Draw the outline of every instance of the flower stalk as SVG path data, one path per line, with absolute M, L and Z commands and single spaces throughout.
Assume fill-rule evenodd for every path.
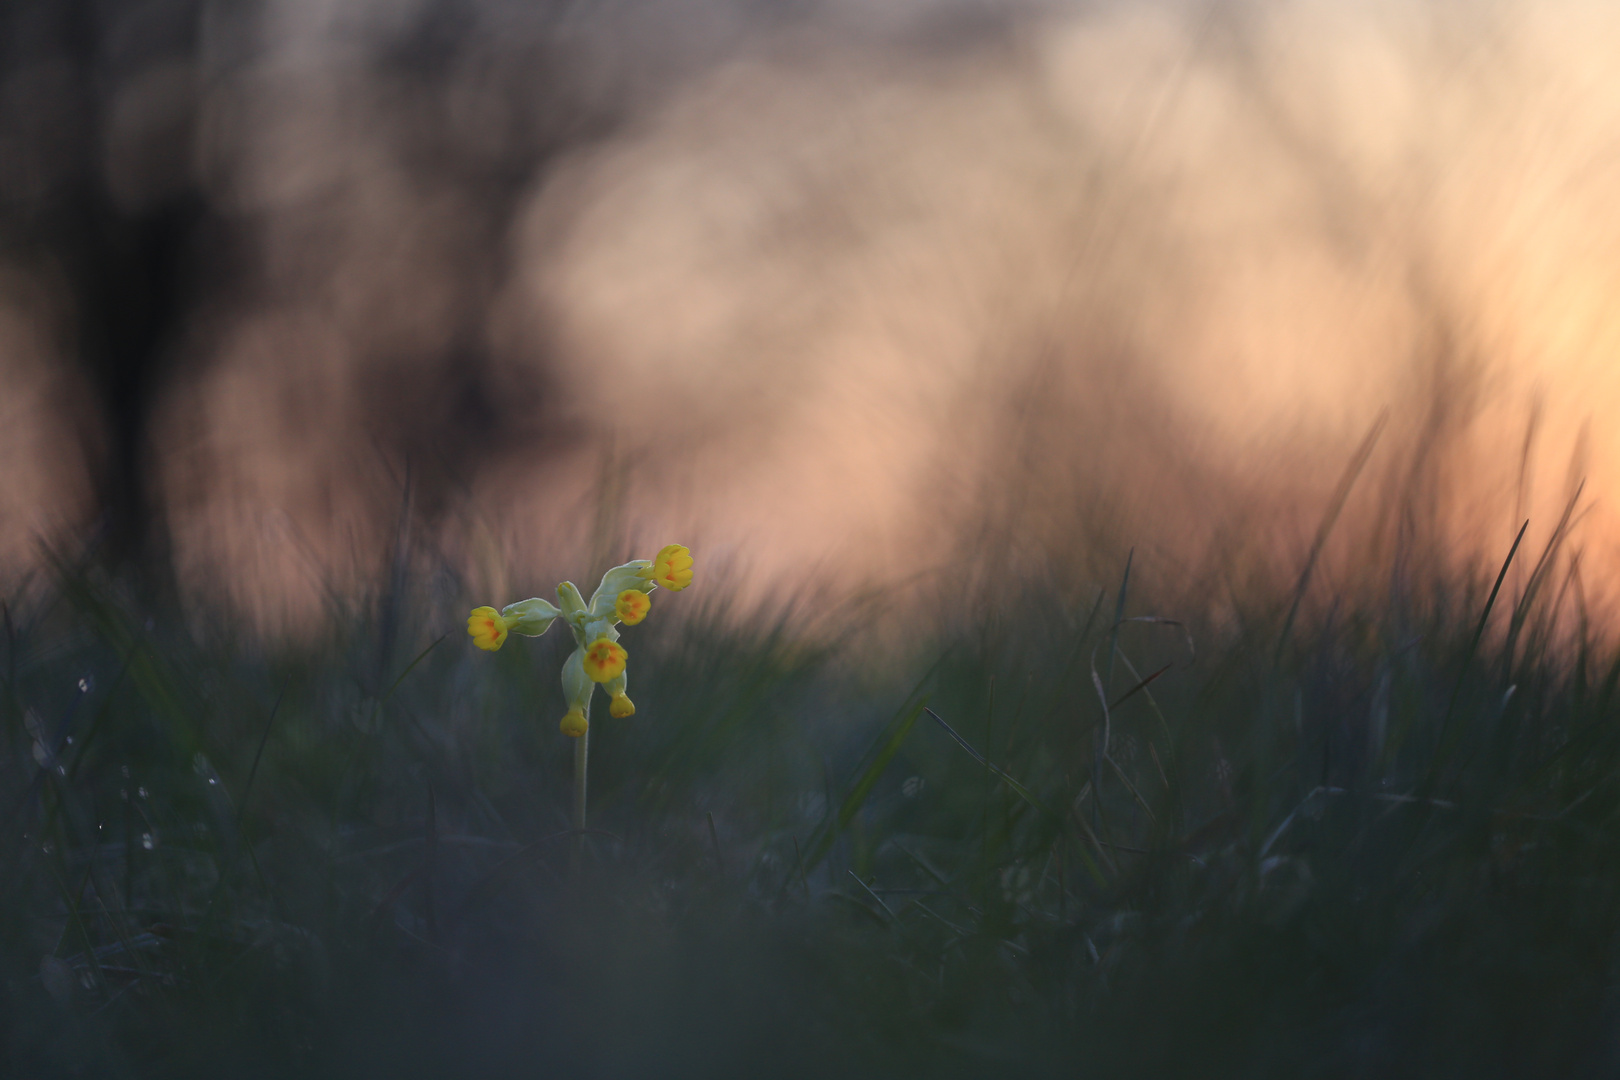
M 572 827 L 575 833 L 571 844 L 570 869 L 572 874 L 578 875 L 582 859 L 584 834 L 587 827 L 587 787 L 589 734 L 588 730 L 574 741 L 574 794 Z

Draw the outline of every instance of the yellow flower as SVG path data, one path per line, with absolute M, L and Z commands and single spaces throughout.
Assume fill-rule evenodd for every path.
M 644 593 L 650 592 L 655 586 L 647 579 L 652 565 L 649 560 L 633 560 L 625 564 L 612 568 L 605 573 L 598 587 L 591 597 L 588 607 L 588 619 L 598 619 L 613 615 L 617 598 L 628 588 Z
M 610 714 L 615 718 L 623 719 L 633 716 L 636 710 L 634 705 L 625 693 L 621 692 L 612 696 L 610 704 Z
M 468 619 L 468 632 L 476 646 L 487 651 L 497 651 L 507 639 L 509 627 L 507 620 L 493 607 L 483 606 L 473 610 Z
M 582 662 L 586 674 L 594 683 L 604 683 L 610 681 L 624 671 L 628 657 L 626 650 L 615 642 L 606 637 L 600 637 L 585 650 Z
M 627 589 L 619 594 L 615 603 L 615 611 L 619 619 L 628 625 L 635 625 L 643 621 L 650 609 L 650 600 L 646 594 L 634 589 Z
M 560 730 L 564 735 L 574 738 L 584 737 L 588 729 L 588 722 L 582 709 L 574 708 L 566 712 L 559 725 Z
M 694 561 L 687 547 L 677 544 L 670 544 L 661 549 L 649 567 L 640 572 L 642 576 L 671 591 L 680 591 L 692 583 Z

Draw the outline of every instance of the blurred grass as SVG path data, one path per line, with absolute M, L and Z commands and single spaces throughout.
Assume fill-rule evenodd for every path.
M 1301 606 L 1301 588 L 1237 597 L 1227 619 L 1157 607 L 1143 568 L 1071 598 L 1032 586 L 1001 607 L 917 624 L 906 656 L 877 637 L 810 640 L 791 617 L 727 620 L 718 586 L 669 598 L 628 639 L 638 716 L 594 724 L 588 866 L 577 881 L 566 873 L 570 748 L 557 731 L 562 634 L 478 654 L 460 632 L 463 604 L 396 570 L 387 594 L 335 614 L 323 640 L 271 649 L 236 632 L 228 620 L 141 598 L 132 583 L 58 558 L 51 583 L 14 591 L 5 605 L 0 803 L 1 1069 L 13 1076 L 756 1076 L 1611 1076 L 1618 1065 L 1620 658 L 1561 610 L 1569 591 L 1543 584 L 1572 558 L 1552 544 L 1525 589 L 1483 619 L 1494 573 Z

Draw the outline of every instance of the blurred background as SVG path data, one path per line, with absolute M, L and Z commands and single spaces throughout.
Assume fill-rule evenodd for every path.
M 22 1076 L 869 1076 L 1614 1077 L 1620 1057 L 1620 671 L 1611 601 L 1620 593 L 1620 213 L 1620 4 L 1591 0 L 0 0 L 0 1074 Z M 461 634 L 468 608 L 541 594 L 673 541 L 693 548 L 698 581 L 629 634 L 637 715 L 591 718 L 588 834 L 573 831 L 574 747 L 557 729 L 567 632 L 484 654 Z
M 1620 178 L 1620 10 L 1601 0 L 1297 0 L 1121 2 L 525 0 L 4 0 L 0 23 L 0 560 L 8 577 L 37 566 L 43 544 L 85 545 L 177 581 L 184 594 L 273 634 L 308 628 L 330 600 L 389 573 L 407 530 L 413 551 L 490 603 L 526 596 L 593 549 L 617 560 L 681 539 L 749 596 L 905 584 L 962 562 L 1087 595 L 1133 545 L 1162 581 L 1204 581 L 1237 565 L 1298 567 L 1341 478 L 1371 435 L 1371 456 L 1334 535 L 1342 550 L 1498 561 L 1523 517 L 1541 543 L 1583 479 L 1578 525 L 1585 589 L 1613 580 L 1620 373 L 1620 222 L 1612 197 Z

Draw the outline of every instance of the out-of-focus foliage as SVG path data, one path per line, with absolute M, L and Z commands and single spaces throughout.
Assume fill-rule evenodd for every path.
M 1620 663 L 1556 610 L 1579 613 L 1578 568 L 1552 551 L 1541 565 L 1570 584 L 1541 590 L 1534 576 L 1406 582 L 1397 599 L 1297 608 L 1290 590 L 1250 589 L 1225 623 L 1175 624 L 1141 563 L 1089 596 L 1013 588 L 1004 603 L 914 624 L 907 646 L 721 622 L 718 585 L 641 629 L 639 711 L 596 724 L 589 857 L 577 880 L 566 873 L 567 744 L 553 730 L 562 638 L 488 655 L 465 641 L 461 599 L 414 587 L 343 612 L 317 647 L 267 654 L 226 621 L 179 621 L 100 573 L 60 564 L 53 585 L 6 605 L 0 797 L 0 951 L 4 1069 L 13 1075 L 662 1075 L 1529 1076 L 1602 1074 L 1615 1068 L 1613 983 L 1620 929 Z

